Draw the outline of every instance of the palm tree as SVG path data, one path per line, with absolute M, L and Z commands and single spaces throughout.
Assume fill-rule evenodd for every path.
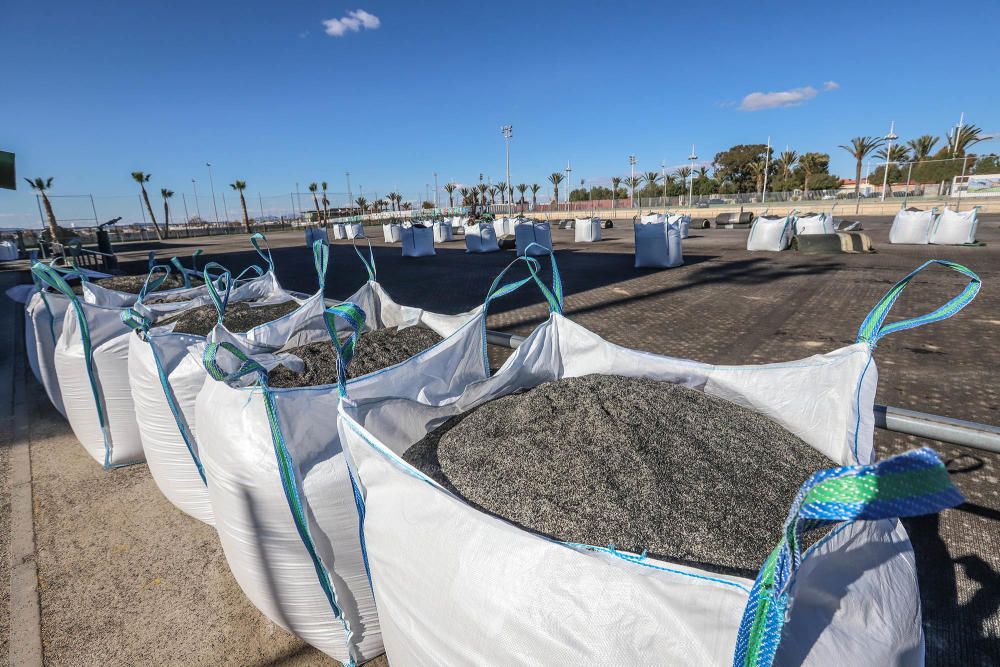
M 688 178 L 692 173 L 692 168 L 688 166 L 684 166 L 677 169 L 674 174 L 676 178 L 686 182 Z
M 930 157 L 934 147 L 940 139 L 932 135 L 923 135 L 907 142 L 907 146 L 912 150 L 914 162 L 920 162 Z
M 634 197 L 636 188 L 640 186 L 642 182 L 642 176 L 634 177 L 631 176 L 624 179 L 624 182 L 630 193 L 630 207 L 634 207 Z
M 839 147 L 851 154 L 856 160 L 855 198 L 859 200 L 861 174 L 864 160 L 871 152 L 878 148 L 883 144 L 884 140 L 879 137 L 862 136 L 853 138 L 849 145 L 840 145 Z
M 323 197 L 322 201 L 323 205 L 323 217 L 324 225 L 328 218 L 328 211 L 329 201 L 327 195 L 328 183 L 324 181 L 321 184 L 322 193 Z
M 166 188 L 161 188 L 161 197 L 163 198 L 164 206 L 164 233 L 167 238 L 169 238 L 169 227 L 170 221 L 168 199 L 174 195 L 173 191 Z
M 367 198 L 360 196 L 355 201 L 355 203 L 361 211 L 363 213 L 366 211 L 368 204 Z
M 660 172 L 652 171 L 648 171 L 643 174 L 641 178 L 648 186 L 655 187 L 659 180 L 661 176 Z
M 238 180 L 229 185 L 232 189 L 239 192 L 241 205 L 243 213 L 243 219 L 246 232 L 251 233 L 251 227 L 246 204 L 244 193 L 246 186 L 246 182 Z
M 949 141 L 951 149 L 952 157 L 964 157 L 966 153 L 966 149 L 977 143 L 985 140 L 986 138 L 982 136 L 982 129 L 974 125 L 970 124 L 963 126 L 959 132 L 949 134 Z
M 479 183 L 476 187 L 477 192 L 479 193 L 479 197 L 481 205 L 484 206 L 486 205 L 486 194 L 489 186 L 484 183 Z
M 401 202 L 401 194 L 394 192 L 389 192 L 386 197 L 389 202 L 390 210 L 398 210 L 397 202 Z
M 316 212 L 317 222 L 318 222 L 321 215 L 319 202 L 317 196 L 317 191 L 320 189 L 317 183 L 314 182 L 309 184 L 308 188 L 312 195 L 314 200 L 314 204 Z
M 896 144 L 889 147 L 883 147 L 876 152 L 876 156 L 882 159 L 885 163 L 882 168 L 887 171 L 891 165 L 896 165 L 909 160 L 909 152 L 907 147 L 900 144 Z M 893 175 L 891 173 L 885 179 L 888 193 L 892 193 L 892 183 Z
M 152 174 L 146 174 L 140 171 L 136 171 L 131 173 L 132 178 L 140 185 L 142 196 L 158 239 L 163 241 L 163 235 L 154 215 L 147 192 L 145 188 L 145 183 L 149 182 Z
M 763 185 L 764 177 L 766 170 L 764 160 L 759 159 L 752 162 L 748 165 L 750 174 L 754 177 L 756 191 L 763 191 Z
M 501 204 L 506 204 L 506 190 L 507 188 L 506 183 L 502 182 L 497 186 L 501 197 Z
M 792 170 L 796 165 L 799 159 L 799 154 L 794 150 L 787 150 L 780 153 L 775 163 L 778 170 L 782 177 L 786 179 L 790 177 Z
M 803 173 L 804 177 L 803 188 L 803 198 L 807 200 L 809 191 L 809 181 L 812 175 L 822 172 L 823 165 L 820 158 L 820 154 L 816 153 L 806 153 L 801 156 L 799 160 L 799 167 Z
M 490 185 L 487 190 L 488 194 L 489 194 L 490 200 L 491 205 L 495 204 L 495 199 L 498 192 L 498 187 L 494 185 Z
M 52 187 L 53 178 L 42 179 L 40 176 L 33 180 L 26 178 L 24 179 L 32 189 L 40 194 L 46 213 L 49 231 L 53 243 L 58 241 L 58 227 L 50 201 L 45 192 Z
M 615 209 L 616 205 L 617 192 L 622 182 L 622 178 L 618 177 L 611 177 L 612 201 L 612 208 Z
M 532 194 L 532 209 L 536 208 L 537 204 L 537 194 L 541 188 L 540 184 L 534 183 L 530 187 Z
M 519 199 L 520 199 L 518 203 L 523 206 L 526 202 L 524 196 L 525 192 L 528 188 L 527 184 L 522 183 L 515 186 L 515 188 L 519 194 Z
M 454 207 L 453 193 L 454 193 L 457 187 L 455 183 L 448 183 L 443 187 L 448 194 L 449 200 L 449 207 L 452 208 Z

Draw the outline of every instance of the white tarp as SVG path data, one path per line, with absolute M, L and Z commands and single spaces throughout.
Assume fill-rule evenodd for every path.
M 794 216 L 776 217 L 770 217 L 760 216 L 754 221 L 747 239 L 747 250 L 754 251 L 781 251 L 789 248 L 794 221 Z
M 416 224 L 410 224 L 404 223 L 401 228 L 400 232 L 403 257 L 422 257 L 435 255 L 434 242 L 434 231 L 432 227 Z
M 478 223 L 465 227 L 465 235 L 466 252 L 471 253 L 482 253 L 497 252 L 500 250 L 495 230 L 493 225 L 489 223 Z
M 931 210 L 925 211 L 914 211 L 900 210 L 896 215 L 890 228 L 889 241 L 893 244 L 928 244 L 931 226 L 934 222 L 935 212 Z
M 575 237 L 575 242 L 595 242 L 601 240 L 601 221 L 596 218 L 584 218 L 582 219 L 575 219 L 574 223 Z
M 384 242 L 389 243 L 400 242 L 400 226 L 397 224 L 382 224 Z
M 447 377 L 448 356 L 393 368 L 341 401 L 339 428 L 359 494 L 365 547 L 388 658 L 392 664 L 423 666 L 532 664 L 538 655 L 548 664 L 732 665 L 741 622 L 754 582 L 599 546 L 568 544 L 533 534 L 466 504 L 399 457 L 413 444 L 449 418 L 499 397 L 555 379 L 601 373 L 679 383 L 765 414 L 841 465 L 868 464 L 873 460 L 874 403 L 877 375 L 872 357 L 875 340 L 890 330 L 878 320 L 859 343 L 797 361 L 763 365 L 717 366 L 627 349 L 610 343 L 554 311 L 513 354 L 494 377 L 447 392 L 426 394 L 422 380 Z M 923 639 L 913 553 L 907 534 L 896 518 L 843 523 L 812 547 L 787 583 L 788 610 L 769 620 L 785 625 L 774 633 L 778 665 L 922 665 Z
M 836 233 L 833 221 L 832 215 L 825 213 L 821 213 L 813 215 L 798 217 L 794 220 L 795 235 L 830 234 Z
M 515 225 L 514 230 L 517 255 L 522 256 L 526 253 L 530 256 L 548 255 L 552 250 L 551 226 L 549 222 L 524 221 Z
M 932 226 L 929 236 L 930 244 L 952 245 L 973 244 L 976 239 L 976 230 L 978 221 L 977 208 L 964 212 L 957 212 L 945 207 Z
M 206 382 L 196 401 L 196 412 L 203 463 L 219 536 L 230 568 L 247 597 L 269 618 L 342 663 L 353 657 L 357 664 L 383 653 L 382 637 L 361 547 L 356 506 L 336 427 L 339 392 L 336 385 L 262 391 L 252 376 L 235 381 Z M 447 339 L 417 355 L 408 367 L 428 365 L 446 370 L 438 379 L 422 379 L 422 391 L 434 397 L 454 386 L 486 377 L 484 307 L 458 315 L 442 315 L 395 303 L 373 278 L 350 299 L 367 313 L 366 330 L 424 325 Z M 307 540 L 299 533 L 290 503 L 298 503 L 306 520 Z M 275 452 L 277 448 L 286 453 L 293 469 L 292 477 L 283 476 Z M 350 386 L 361 388 L 377 373 L 350 381 Z M 461 330 L 477 338 L 474 345 L 454 332 Z M 233 362 L 223 351 L 219 357 L 219 365 Z M 322 580 L 330 581 L 331 595 L 325 594 Z M 274 421 L 268 419 L 268 401 L 272 401 Z M 434 361 L 444 355 L 451 361 L 443 365 Z M 333 603 L 344 611 L 340 618 L 334 613 Z M 239 363 L 224 369 L 231 373 Z
M 681 234 L 678 225 L 664 222 L 650 222 L 634 225 L 635 268 L 672 268 L 683 265 L 683 256 Z
M 452 241 L 453 239 L 452 226 L 446 221 L 437 221 L 433 223 L 434 239 L 435 243 L 442 243 Z

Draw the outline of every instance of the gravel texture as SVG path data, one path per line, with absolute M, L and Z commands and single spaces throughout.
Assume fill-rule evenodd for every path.
M 142 275 L 131 275 L 113 276 L 90 281 L 104 288 L 137 295 L 141 290 L 147 278 L 147 274 Z M 160 291 L 180 288 L 184 287 L 184 281 L 179 275 L 171 273 L 163 283 L 154 291 Z M 78 281 L 71 286 L 76 294 L 82 294 L 82 285 Z M 197 286 L 203 284 L 203 280 L 196 277 L 190 277 L 191 286 Z
M 404 459 L 477 507 L 533 531 L 567 541 L 617 548 L 727 573 L 753 577 L 779 540 L 789 506 L 802 483 L 815 471 L 836 464 L 769 419 L 731 403 L 672 383 L 613 376 L 592 375 L 546 383 L 530 390 L 498 398 L 447 422 L 407 450 Z
M 261 306 L 256 306 L 249 302 L 232 303 L 227 306 L 223 323 L 230 332 L 243 333 L 255 327 L 275 320 L 296 310 L 300 305 L 293 300 L 280 303 Z M 173 333 L 184 333 L 202 336 L 206 336 L 218 322 L 218 312 L 213 304 L 187 310 L 163 322 L 176 321 Z
M 442 340 L 441 336 L 431 330 L 418 327 L 410 327 L 402 330 L 383 329 L 363 335 L 359 338 L 353 359 L 348 367 L 348 379 L 360 377 L 402 362 Z M 299 375 L 283 365 L 270 370 L 268 381 L 269 386 L 277 388 L 287 388 L 333 384 L 337 383 L 337 361 L 336 354 L 330 342 L 317 342 L 286 351 L 301 358 L 305 364 L 305 371 Z

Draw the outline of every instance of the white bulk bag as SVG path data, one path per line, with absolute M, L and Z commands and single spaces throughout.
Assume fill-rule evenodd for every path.
M 978 219 L 978 207 L 966 212 L 956 212 L 946 207 L 933 225 L 929 237 L 930 244 L 953 245 L 971 244 L 975 242 Z
M 931 226 L 934 222 L 934 210 L 916 211 L 899 210 L 896 215 L 890 228 L 889 241 L 893 244 L 928 244 Z
M 400 226 L 397 224 L 382 224 L 384 239 L 384 243 L 394 243 L 400 241 Z
M 754 221 L 747 239 L 747 250 L 754 251 L 781 251 L 789 248 L 794 220 L 793 216 L 779 217 L 770 217 L 760 216 Z
M 345 224 L 332 224 L 333 236 L 335 240 L 341 240 L 346 238 L 346 228 Z
M 337 660 L 356 665 L 383 652 L 382 639 L 360 539 L 355 500 L 336 429 L 336 408 L 341 396 L 337 386 L 263 390 L 256 376 L 228 377 L 220 370 L 212 375 L 221 382 L 206 382 L 197 399 L 196 410 L 201 453 L 220 540 L 232 573 L 248 598 L 270 619 Z M 363 323 L 367 330 L 422 325 L 444 336 L 445 340 L 395 368 L 412 368 L 407 384 L 420 386 L 430 397 L 449 392 L 453 386 L 484 378 L 488 372 L 485 356 L 485 312 L 483 307 L 452 317 L 396 304 L 374 280 L 374 271 L 370 269 L 371 280 L 350 298 L 369 315 Z M 442 368 L 432 360 L 446 355 L 448 371 L 434 379 L 417 372 L 427 364 Z M 349 381 L 359 391 L 378 373 Z M 224 350 L 216 362 L 224 366 L 233 360 Z M 330 309 L 342 313 L 355 308 L 352 303 Z M 279 455 L 290 467 L 279 466 Z M 224 368 L 231 373 L 240 363 Z
M 794 218 L 795 235 L 832 234 L 836 233 L 832 216 L 827 213 L 819 213 L 821 214 Z
M 435 255 L 434 242 L 434 231 L 432 227 L 405 223 L 401 228 L 400 232 L 403 257 L 422 257 Z
M 593 218 L 586 218 L 582 219 L 575 219 L 574 225 L 575 235 L 575 242 L 595 242 L 601 240 L 601 223 L 599 219 Z
M 185 268 L 177 257 L 171 258 L 170 264 L 185 281 L 185 286 L 156 291 L 160 284 L 169 277 L 169 269 L 155 263 L 155 254 L 151 251 L 149 255 L 149 270 L 153 272 L 166 271 L 163 275 L 156 279 L 152 278 L 152 274 L 147 278 L 147 282 L 138 294 L 108 288 L 90 281 L 89 278 L 105 277 L 109 274 L 95 274 L 91 272 L 77 269 L 77 273 L 83 276 L 82 291 L 83 301 L 90 304 L 122 308 L 132 306 L 144 298 L 161 302 L 156 307 L 163 312 L 183 307 L 189 302 L 200 298 L 203 304 L 208 303 L 205 285 L 191 286 L 189 278 L 192 274 L 200 276 L 197 272 Z M 192 262 L 196 264 L 198 258 L 202 253 L 202 249 L 196 249 L 192 256 Z
M 462 230 L 461 229 L 469 219 L 459 216 L 455 216 L 450 218 L 450 223 L 454 231 Z
M 359 499 L 359 517 L 388 659 L 393 664 L 426 666 L 526 664 L 539 655 L 551 664 L 706 665 L 874 665 L 922 663 L 923 642 L 919 594 L 910 542 L 897 516 L 935 511 L 962 502 L 937 457 L 923 449 L 872 467 L 876 373 L 872 355 L 879 336 L 919 323 L 909 320 L 883 326 L 885 311 L 898 294 L 892 290 L 863 324 L 857 344 L 797 361 L 763 365 L 717 366 L 627 349 L 610 343 L 562 316 L 556 307 L 494 376 L 448 395 L 427 397 L 402 367 L 376 378 L 365 396 L 350 394 L 341 402 L 339 427 Z M 903 502 L 886 502 L 888 512 L 868 503 L 796 501 L 789 522 L 798 529 L 807 517 L 843 522 L 802 555 L 782 540 L 756 582 L 605 547 L 566 543 L 530 533 L 467 504 L 400 458 L 408 448 L 446 420 L 496 398 L 552 380 L 596 373 L 630 376 L 683 384 L 764 414 L 846 467 L 814 476 L 805 486 L 844 482 L 852 489 L 901 471 L 929 473 L 928 483 Z M 945 318 L 969 302 L 979 288 L 978 279 L 967 269 L 945 262 L 973 279 L 961 296 L 919 322 Z M 422 370 L 427 378 L 440 377 L 449 360 L 440 356 Z
M 142 446 L 153 478 L 163 495 L 179 509 L 191 516 L 212 525 L 214 520 L 199 456 L 194 402 L 208 375 L 200 358 L 189 353 L 193 347 L 215 339 L 225 332 L 225 339 L 239 338 L 243 345 L 259 354 L 276 352 L 293 336 L 309 338 L 309 326 L 324 310 L 322 290 L 326 271 L 328 247 L 323 240 L 317 240 L 313 245 L 321 289 L 292 313 L 243 334 L 233 334 L 227 331 L 221 321 L 207 337 L 173 332 L 174 322 L 159 327 L 134 313 L 125 321 L 136 328 L 136 335 L 129 337 L 128 372 Z M 221 309 L 220 320 L 227 304 L 242 301 L 261 301 L 269 304 L 292 300 L 293 296 L 280 287 L 272 271 L 263 276 L 234 288 L 228 275 L 224 276 L 226 290 L 223 296 L 216 295 L 216 307 Z M 312 326 L 313 338 L 327 333 Z
M 643 223 L 634 226 L 635 268 L 674 268 L 683 264 L 683 256 L 681 234 L 678 225 L 661 222 Z
M 445 221 L 433 222 L 434 243 L 439 243 L 448 242 L 453 240 L 452 228 L 450 224 Z
M 347 239 L 365 238 L 365 234 L 364 225 L 361 223 L 353 223 L 345 225 L 345 234 Z
M 465 227 L 465 241 L 467 253 L 484 253 L 497 252 L 500 250 L 494 227 L 491 223 L 476 223 Z
M 492 223 L 496 238 L 501 239 L 509 234 L 508 230 L 508 226 L 504 218 L 495 218 Z
M 651 213 L 651 214 L 640 215 L 640 224 L 653 224 L 665 222 L 668 222 L 667 216 L 660 214 Z
M 688 239 L 691 222 L 691 217 L 686 214 L 671 214 L 666 216 L 667 220 L 670 224 L 677 224 L 682 239 Z
M 0 261 L 13 261 L 18 259 L 19 255 L 19 251 L 16 243 L 12 241 L 4 241 L 0 243 Z
M 551 253 L 552 249 L 551 227 L 549 222 L 541 222 L 525 221 L 515 225 L 514 231 L 517 253 L 518 257 L 527 254 L 531 256 L 538 256 Z

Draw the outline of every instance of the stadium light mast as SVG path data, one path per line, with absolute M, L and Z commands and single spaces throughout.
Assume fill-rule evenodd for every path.
M 886 195 L 887 185 L 888 169 L 892 155 L 892 149 L 893 143 L 898 137 L 894 132 L 894 121 L 892 121 L 889 133 L 883 138 L 887 141 L 886 154 L 886 158 L 884 167 L 883 182 L 883 186 L 880 201 L 884 201 Z
M 668 205 L 666 199 L 667 197 L 667 187 L 666 172 L 665 161 L 661 159 L 661 176 L 663 180 L 663 190 L 664 206 Z
M 200 204 L 198 200 L 198 197 L 196 185 L 196 181 L 193 177 L 191 180 L 193 188 L 194 195 L 197 213 L 199 219 L 203 222 L 202 216 L 200 210 Z
M 566 177 L 566 207 L 567 213 L 570 209 L 570 204 L 569 200 L 570 198 L 571 184 L 570 177 L 572 170 L 569 160 L 565 169 Z
M 504 125 L 502 128 L 502 133 L 505 139 L 506 161 L 506 182 L 508 197 L 508 213 L 512 212 L 512 193 L 510 181 L 510 140 L 512 137 L 512 125 Z
M 635 155 L 629 155 L 630 173 L 630 208 L 634 208 L 635 180 L 635 166 L 637 161 Z
M 215 193 L 214 188 L 214 181 L 212 171 L 212 166 L 210 162 L 206 162 L 210 178 L 210 185 L 212 194 L 213 204 L 213 208 L 215 212 L 215 222 L 218 223 L 219 222 L 217 205 Z
M 695 145 L 692 143 L 692 151 L 688 158 L 691 163 L 691 168 L 689 176 L 689 198 L 688 205 L 690 208 L 693 204 L 693 191 L 694 169 L 694 163 L 698 158 L 695 152 Z
M 767 145 L 765 153 L 765 162 L 763 183 L 762 196 L 762 203 L 766 203 L 766 196 L 768 176 L 769 160 L 771 149 L 770 145 L 771 137 L 768 135 Z

